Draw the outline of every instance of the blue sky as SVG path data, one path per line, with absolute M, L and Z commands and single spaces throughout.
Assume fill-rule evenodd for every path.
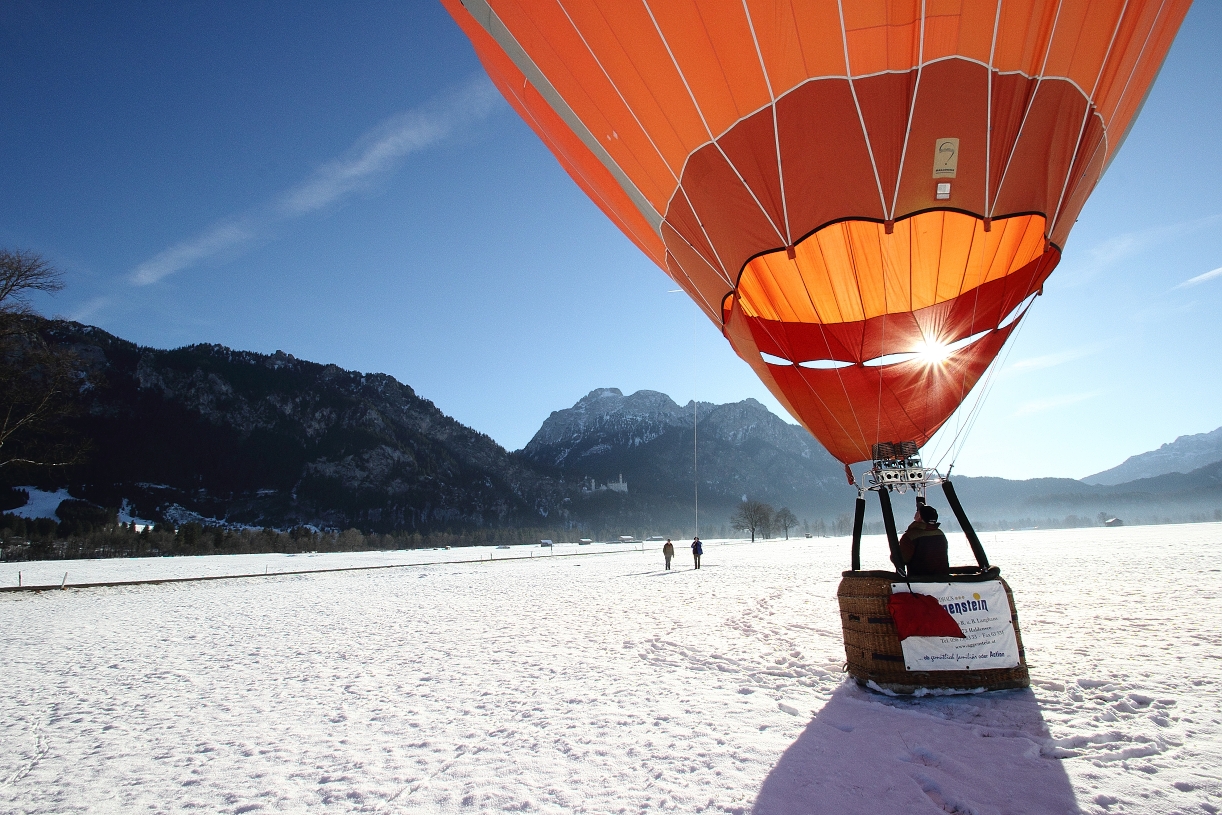
M 68 288 L 37 306 L 155 348 L 209 342 L 393 374 L 450 414 L 515 450 L 524 445 L 546 417 L 597 387 L 661 390 L 676 398 L 726 402 L 753 396 L 785 415 L 710 323 L 599 213 L 489 85 L 468 43 L 439 4 L 414 3 L 7 3 L 0 6 L 0 150 L 0 246 L 38 250 L 64 270 Z M 1200 2 L 1193 8 L 1129 139 L 1083 212 L 1058 268 L 1015 339 L 957 459 L 957 471 L 971 475 L 1082 477 L 1177 437 L 1222 426 L 1222 48 L 1222 4 Z

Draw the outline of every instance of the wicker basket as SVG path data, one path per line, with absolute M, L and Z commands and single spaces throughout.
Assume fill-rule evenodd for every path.
M 888 607 L 892 583 L 903 580 L 895 573 L 876 571 L 845 571 L 838 593 L 848 671 L 862 686 L 871 681 L 883 689 L 902 694 L 910 694 L 920 689 L 974 689 L 997 690 L 1029 687 L 1030 681 L 1017 615 L 1011 589 L 995 568 L 981 574 L 938 577 L 937 582 L 979 582 L 985 580 L 997 580 L 1002 583 L 1008 599 L 1019 651 L 1020 664 L 1013 668 L 966 671 L 906 671 L 902 649 Z

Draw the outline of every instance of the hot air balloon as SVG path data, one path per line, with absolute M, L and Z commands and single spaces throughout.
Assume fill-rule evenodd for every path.
M 530 0 L 441 0 L 469 38 L 494 83 L 602 211 L 691 297 L 787 410 L 843 463 L 873 461 L 866 489 L 880 493 L 897 573 L 903 575 L 887 493 L 944 482 L 942 475 L 920 465 L 918 451 L 949 418 L 981 379 L 1053 271 L 1078 213 L 1122 143 L 1190 5 L 1188 0 Z M 950 488 L 946 493 L 985 573 L 989 562 Z M 864 500 L 859 488 L 853 558 L 855 572 Z

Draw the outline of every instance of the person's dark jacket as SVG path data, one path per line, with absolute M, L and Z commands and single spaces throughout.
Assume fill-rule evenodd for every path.
M 914 520 L 900 539 L 900 551 L 907 568 L 908 575 L 943 575 L 949 573 L 948 550 L 948 542 L 938 523 L 932 523 L 921 520 Z
M 702 543 L 698 540 L 694 540 L 690 547 L 695 555 L 703 555 L 703 548 Z

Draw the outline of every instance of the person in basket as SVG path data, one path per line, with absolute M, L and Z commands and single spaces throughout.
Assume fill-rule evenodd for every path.
M 944 575 L 949 573 L 948 550 L 947 538 L 939 526 L 937 510 L 932 506 L 920 504 L 912 522 L 899 541 L 900 551 L 909 576 L 930 575 Z

